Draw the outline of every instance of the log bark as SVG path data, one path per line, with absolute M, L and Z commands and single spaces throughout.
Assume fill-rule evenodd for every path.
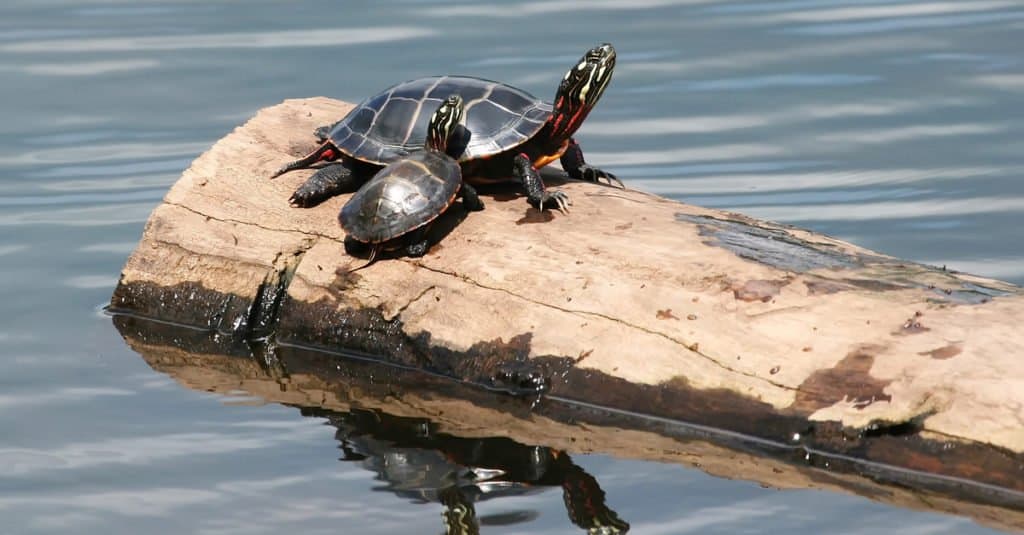
M 271 336 L 280 344 L 332 349 L 485 385 L 500 367 L 515 359 L 533 363 L 553 380 L 547 396 L 652 417 L 710 425 L 765 439 L 804 445 L 1024 492 L 1020 466 L 1024 449 L 1024 336 L 1018 326 L 1024 314 L 1024 294 L 1011 284 L 897 259 L 822 235 L 737 214 L 693 206 L 639 192 L 565 180 L 555 171 L 544 174 L 549 186 L 566 190 L 573 202 L 570 214 L 534 210 L 513 187 L 481 191 L 486 210 L 467 214 L 455 206 L 436 228 L 440 241 L 424 258 L 388 258 L 354 274 L 347 271 L 365 260 L 346 255 L 336 216 L 347 194 L 307 210 L 289 207 L 288 196 L 311 172 L 303 171 L 268 180 L 274 169 L 314 148 L 312 129 L 340 118 L 351 105 L 324 98 L 293 100 L 265 109 L 198 157 L 154 211 L 111 299 L 111 309 L 253 339 Z M 889 438 L 900 440 L 901 454 L 872 448 Z M 936 451 L 972 452 L 954 463 Z

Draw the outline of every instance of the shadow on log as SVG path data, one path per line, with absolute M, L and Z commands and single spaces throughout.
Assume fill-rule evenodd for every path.
M 379 473 L 391 491 L 402 497 L 444 503 L 447 516 L 458 514 L 462 525 L 475 524 L 474 502 L 525 493 L 544 486 L 562 487 L 569 519 L 583 530 L 600 524 L 628 531 L 628 519 L 621 519 L 606 502 L 598 482 L 571 461 L 572 454 L 595 453 L 695 467 L 719 477 L 750 480 L 778 489 L 815 488 L 854 494 L 885 503 L 915 509 L 963 515 L 995 528 L 1024 529 L 1024 494 L 924 470 L 917 471 L 856 458 L 862 456 L 930 468 L 942 466 L 961 471 L 974 462 L 973 476 L 985 469 L 1012 473 L 1011 459 L 993 450 L 929 448 L 911 434 L 881 430 L 866 437 L 831 436 L 826 440 L 780 443 L 703 426 L 640 416 L 548 396 L 532 407 L 530 401 L 497 394 L 447 378 L 352 356 L 241 340 L 207 331 L 117 314 L 112 320 L 127 342 L 155 370 L 167 374 L 191 389 L 229 394 L 244 391 L 268 401 L 296 407 L 306 416 L 325 418 L 337 428 L 345 460 L 354 460 Z M 392 451 L 402 451 L 403 466 L 390 475 L 382 468 Z M 480 475 L 500 473 L 491 480 Z
M 325 349 L 490 388 L 508 389 L 508 378 L 543 379 L 547 394 L 540 404 L 569 422 L 595 418 L 603 426 L 643 420 L 643 433 L 721 435 L 711 427 L 743 435 L 737 448 L 758 455 L 826 459 L 833 471 L 812 474 L 867 474 L 880 481 L 997 506 L 1017 507 L 1024 484 L 1024 373 L 1018 362 L 1024 353 L 1024 296 L 1015 285 L 888 257 L 823 235 L 734 214 L 687 205 L 638 192 L 564 180 L 559 186 L 573 199 L 572 215 L 538 212 L 509 190 L 482 192 L 487 209 L 464 218 L 424 258 L 387 259 L 355 274 L 347 271 L 364 260 L 347 256 L 336 216 L 347 195 L 331 199 L 312 209 L 292 209 L 287 199 L 309 170 L 268 180 L 276 168 L 313 148 L 312 128 L 335 120 L 351 108 L 349 104 L 320 98 L 286 102 L 263 110 L 197 159 L 154 211 L 112 297 L 110 310 L 191 326 L 238 340 L 272 339 L 283 347 Z M 620 452 L 610 434 L 593 443 L 547 444 L 556 450 Z M 527 445 L 545 434 L 524 414 L 519 437 Z M 469 409 L 463 389 L 445 399 L 444 404 Z M 744 478 L 768 481 L 753 462 Z M 343 358 L 314 353 L 330 367 Z M 654 452 L 632 452 L 637 458 L 659 458 Z M 889 467 L 874 476 L 875 462 Z

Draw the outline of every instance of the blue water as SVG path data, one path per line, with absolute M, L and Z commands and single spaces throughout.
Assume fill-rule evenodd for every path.
M 607 40 L 620 51 L 616 73 L 607 93 L 578 136 L 591 162 L 615 172 L 631 187 L 809 228 L 898 256 L 1024 284 L 1024 121 L 1024 4 L 1018 1 L 652 0 L 373 3 L 159 0 L 4 0 L 0 13 L 0 366 L 0 533 L 441 533 L 441 506 L 372 490 L 383 484 L 358 463 L 341 462 L 334 428 L 293 408 L 253 400 L 242 391 L 229 395 L 192 390 L 153 370 L 125 345 L 102 310 L 152 208 L 193 158 L 260 108 L 288 98 L 322 95 L 355 101 L 399 80 L 440 73 L 469 74 L 507 81 L 549 99 L 564 72 L 586 48 Z M 601 483 L 611 507 L 639 533 L 830 532 L 983 533 L 988 530 L 965 518 L 907 510 L 836 492 L 765 489 L 753 483 L 715 478 L 695 469 L 592 455 L 573 459 Z M 573 533 L 558 488 L 476 504 L 486 533 Z

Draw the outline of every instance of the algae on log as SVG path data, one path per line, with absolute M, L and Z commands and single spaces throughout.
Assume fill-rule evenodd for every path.
M 112 297 L 111 309 L 253 338 L 273 333 L 280 343 L 332 348 L 475 382 L 484 381 L 504 361 L 523 358 L 543 364 L 554 380 L 549 395 L 614 409 L 710 425 L 774 440 L 799 439 L 809 446 L 873 457 L 872 445 L 885 438 L 912 436 L 905 458 L 879 460 L 1024 491 L 1021 473 L 993 473 L 985 466 L 936 466 L 926 451 L 942 445 L 989 452 L 1020 462 L 1024 444 L 1024 372 L 1017 362 L 1024 353 L 1024 333 L 1017 327 L 1024 314 L 1024 297 L 1016 286 L 892 258 L 825 236 L 732 213 L 691 206 L 644 193 L 558 179 L 556 172 L 545 179 L 571 196 L 571 215 L 533 210 L 513 188 L 482 192 L 486 210 L 466 215 L 457 207 L 439 228 L 448 234 L 421 259 L 386 259 L 354 274 L 346 271 L 365 260 L 346 256 L 336 216 L 347 194 L 310 209 L 291 208 L 286 199 L 310 171 L 268 179 L 275 168 L 314 148 L 312 129 L 341 117 L 351 105 L 323 98 L 290 101 L 265 109 L 197 159 L 154 211 Z

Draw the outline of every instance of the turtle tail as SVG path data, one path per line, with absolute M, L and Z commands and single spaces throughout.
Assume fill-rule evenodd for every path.
M 355 268 L 349 270 L 349 274 L 362 269 L 363 269 L 374 263 L 378 254 L 382 247 L 382 244 L 374 244 L 371 249 L 367 262 Z
M 333 144 L 329 142 L 325 142 L 320 147 L 304 157 L 284 165 L 277 170 L 270 178 L 275 178 L 283 174 L 293 170 L 307 168 L 320 161 L 332 161 L 338 158 L 339 155 Z

